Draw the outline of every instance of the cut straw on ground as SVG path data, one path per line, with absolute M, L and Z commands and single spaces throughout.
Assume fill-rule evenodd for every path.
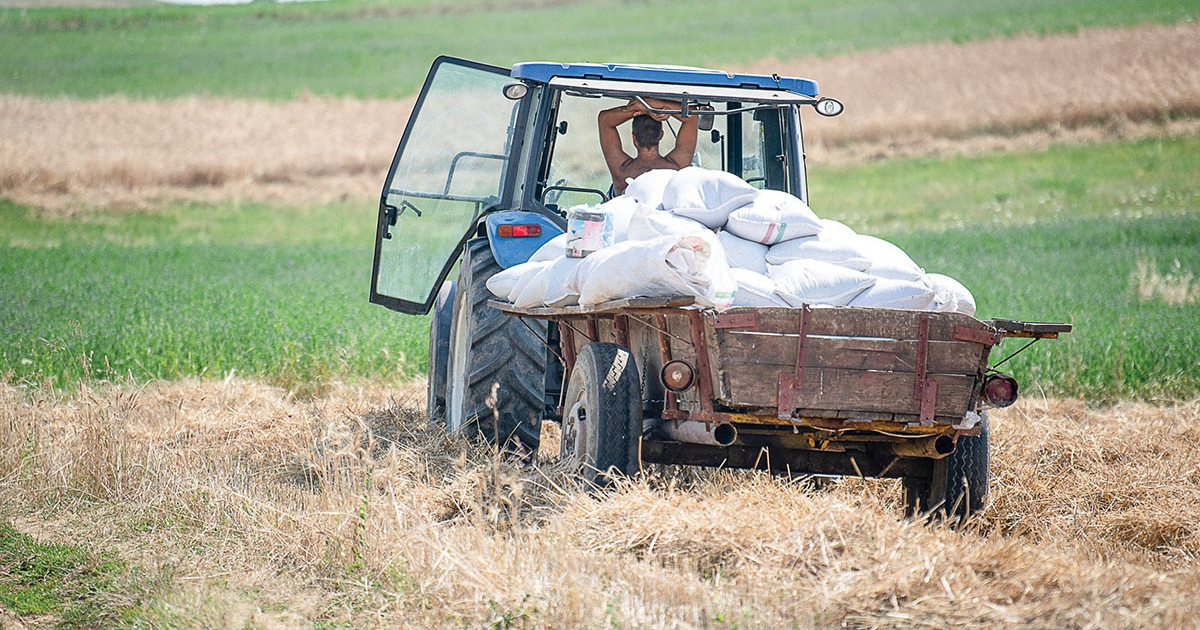
M 896 482 L 846 479 L 822 486 L 755 473 L 663 467 L 603 491 L 582 487 L 543 454 L 536 469 L 520 469 L 424 420 L 421 384 L 404 392 L 344 387 L 314 400 L 299 400 L 280 389 L 234 380 L 164 383 L 143 388 L 105 385 L 66 400 L 4 386 L 0 398 L 0 516 L 40 539 L 84 541 L 150 567 L 172 566 L 176 588 L 165 596 L 187 625 L 233 627 L 330 621 L 418 627 L 769 627 L 882 626 L 1055 627 L 1185 627 L 1195 620 L 1200 576 L 1200 401 L 1091 408 L 1079 401 L 1031 399 L 993 415 L 993 490 L 989 508 L 962 531 L 904 520 Z

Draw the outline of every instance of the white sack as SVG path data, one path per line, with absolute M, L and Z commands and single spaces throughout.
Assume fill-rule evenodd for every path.
M 498 298 L 512 301 L 510 296 L 518 283 L 526 273 L 538 266 L 536 262 L 532 261 L 512 266 L 497 272 L 486 281 L 486 286 L 491 293 Z
M 769 267 L 770 277 L 776 284 L 776 293 L 793 307 L 799 307 L 804 304 L 842 306 L 846 305 L 859 294 L 874 284 L 875 279 L 867 274 L 834 264 L 818 261 L 801 259 L 791 261 L 782 265 Z
M 646 205 L 654 209 L 661 209 L 664 190 L 670 180 L 676 175 L 677 171 L 670 169 L 655 169 L 642 174 L 636 178 L 626 180 L 627 186 L 622 196 L 629 196 L 641 205 Z
M 731 268 L 730 272 L 737 283 L 737 291 L 732 306 L 761 307 L 787 307 L 790 305 L 775 293 L 776 285 L 774 281 L 766 275 L 742 268 Z
M 899 247 L 883 239 L 866 235 L 857 235 L 847 238 L 827 237 L 823 231 L 818 235 L 786 241 L 770 248 L 766 257 L 767 264 L 779 265 L 791 260 L 804 259 L 815 260 L 835 264 L 883 278 L 912 281 L 919 280 L 925 272 Z
M 853 229 L 838 221 L 829 219 L 820 219 L 821 229 L 818 235 L 823 239 L 827 239 L 850 238 L 858 235 Z
M 699 304 L 720 308 L 727 308 L 733 300 L 737 285 L 730 272 L 720 244 L 711 232 L 705 230 L 684 236 L 669 235 L 646 241 L 630 240 L 596 252 L 583 259 L 575 269 L 574 276 L 581 293 L 579 301 L 580 305 L 593 305 L 612 300 L 636 297 L 651 297 L 694 296 Z
M 773 190 L 761 190 L 750 203 L 734 210 L 728 216 L 725 229 L 744 239 L 764 244 L 770 245 L 797 238 L 815 235 L 821 231 L 823 226 L 815 213 L 799 198 L 785 192 Z
M 956 279 L 940 274 L 930 273 L 923 276 L 922 281 L 934 291 L 936 295 L 935 309 L 944 312 L 959 312 L 973 317 L 976 311 L 976 302 L 970 291 Z
M 512 302 L 519 308 L 530 308 L 542 306 L 562 307 L 578 304 L 579 293 L 568 286 L 575 267 L 584 260 L 563 256 L 539 269 L 524 286 L 520 293 Z
M 936 296 L 935 291 L 927 286 L 922 282 L 879 278 L 873 285 L 865 290 L 849 302 L 849 306 L 862 307 L 925 310 L 930 308 L 933 304 Z
M 834 264 L 861 272 L 870 270 L 871 262 L 857 240 L 857 234 L 852 238 L 826 238 L 819 234 L 817 235 L 790 240 L 770 247 L 765 259 L 769 265 L 783 265 L 792 261 L 807 260 Z
M 628 195 L 623 195 L 614 198 L 598 206 L 597 210 L 605 212 L 611 216 L 613 229 L 613 243 L 626 240 L 630 223 L 639 205 L 635 198 Z
M 528 262 L 517 265 L 508 270 L 520 269 L 518 279 L 506 297 L 509 302 L 515 303 L 524 291 L 527 285 L 536 278 L 540 271 L 553 264 L 553 261 L 541 261 L 537 262 Z
M 717 238 L 721 243 L 730 267 L 737 269 L 747 269 L 764 275 L 768 272 L 765 260 L 768 249 L 766 245 L 740 238 L 727 230 L 717 233 Z
M 687 167 L 677 172 L 670 180 L 663 191 L 662 208 L 677 215 L 692 218 L 711 228 L 724 226 L 730 212 L 752 201 L 759 191 L 737 176 L 727 172 L 696 167 Z
M 566 246 L 569 236 L 565 233 L 554 237 L 545 243 L 530 257 L 528 262 L 541 262 L 552 261 L 564 256 L 566 251 Z
M 631 219 L 627 232 L 627 241 L 641 241 L 650 240 L 666 236 L 682 236 L 699 231 L 709 231 L 705 225 L 694 220 L 662 211 L 653 209 L 648 206 L 639 204 Z
M 897 280 L 916 281 L 920 280 L 925 273 L 901 248 L 890 242 L 873 236 L 863 235 L 857 235 L 857 239 L 861 246 L 867 253 L 867 258 L 872 262 L 868 272 L 877 277 Z

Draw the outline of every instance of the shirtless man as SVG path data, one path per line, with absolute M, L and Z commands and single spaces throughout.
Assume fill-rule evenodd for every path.
M 627 104 L 601 111 L 598 116 L 600 144 L 613 181 L 615 195 L 622 195 L 627 185 L 626 178 L 634 178 L 648 171 L 656 169 L 667 169 L 678 170 L 690 165 L 696 149 L 698 132 L 698 116 L 694 115 L 684 118 L 678 114 L 659 114 L 650 112 L 636 98 Z M 674 116 L 682 122 L 674 148 L 665 157 L 659 154 L 659 143 L 663 135 L 662 121 Z M 631 157 L 625 152 L 617 127 L 632 118 L 633 139 L 636 155 Z M 680 109 L 681 103 L 646 97 L 645 103 L 654 109 Z

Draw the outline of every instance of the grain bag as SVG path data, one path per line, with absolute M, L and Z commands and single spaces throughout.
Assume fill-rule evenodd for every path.
M 945 275 L 933 273 L 923 275 L 922 282 L 931 288 L 936 293 L 936 310 L 947 312 L 958 312 L 970 316 L 974 316 L 976 312 L 976 303 L 972 294 L 965 286 L 955 279 Z
M 775 282 L 766 275 L 742 268 L 731 268 L 730 271 L 737 284 L 737 291 L 731 306 L 760 307 L 787 307 L 790 305 L 784 299 L 777 295 Z
M 565 233 L 554 237 L 545 243 L 529 258 L 528 262 L 543 262 L 556 260 L 564 255 L 569 235 Z
M 718 228 L 724 225 L 730 212 L 752 201 L 759 191 L 737 176 L 727 172 L 696 167 L 687 167 L 677 172 L 670 180 L 663 191 L 662 208 L 675 214 L 699 221 L 709 228 Z
M 531 261 L 513 266 L 495 273 L 486 282 L 486 286 L 491 293 L 498 298 L 508 300 L 515 287 L 524 275 L 543 261 L 535 261 Z
M 817 216 L 802 200 L 788 193 L 774 190 L 761 190 L 751 202 L 732 211 L 727 217 L 726 230 L 744 239 L 767 245 L 771 245 L 797 238 L 815 235 L 822 230 L 822 224 Z
M 613 234 L 613 243 L 627 240 L 629 225 L 639 205 L 635 199 L 628 195 L 622 195 L 614 198 L 600 205 L 598 209 L 609 214 L 612 218 Z
M 837 265 L 860 272 L 867 272 L 871 266 L 871 261 L 857 239 L 858 234 L 851 238 L 826 238 L 819 234 L 786 241 L 770 247 L 765 259 L 769 265 L 783 265 L 792 261 L 807 260 Z
M 731 274 L 719 241 L 710 231 L 703 230 L 683 236 L 669 235 L 645 241 L 629 240 L 601 250 L 581 260 L 574 272 L 572 284 L 580 288 L 580 305 L 593 305 L 608 301 L 636 297 L 693 296 L 700 305 L 726 309 L 733 301 L 737 285 Z
M 511 301 L 517 308 L 531 308 L 543 306 L 562 307 L 578 304 L 579 293 L 571 287 L 570 279 L 576 266 L 584 259 L 561 256 L 559 258 L 537 269 L 528 281 L 524 283 L 519 295 Z
M 936 295 L 935 291 L 922 282 L 918 281 L 896 280 L 884 278 L 877 278 L 874 284 L 866 289 L 851 300 L 848 305 L 854 307 L 888 308 L 899 309 L 924 310 L 929 309 L 934 303 Z
M 865 273 L 830 263 L 805 259 L 788 261 L 782 265 L 769 267 L 769 275 L 776 285 L 776 293 L 786 301 L 790 306 L 799 307 L 805 304 L 818 305 L 845 306 L 859 294 L 874 284 L 875 279 Z
M 694 220 L 667 212 L 652 209 L 644 205 L 639 205 L 632 217 L 627 230 L 627 241 L 643 241 L 656 239 L 665 236 L 681 236 L 700 231 L 709 231 L 706 226 Z
M 721 243 L 730 267 L 750 270 L 763 275 L 767 274 L 767 267 L 765 257 L 768 250 L 767 246 L 743 239 L 727 231 L 717 233 L 717 238 Z
M 519 265 L 513 265 L 504 271 L 519 270 L 517 280 L 513 285 L 508 295 L 505 295 L 505 299 L 511 302 L 516 302 L 523 292 L 529 282 L 533 280 L 541 271 L 554 263 L 553 260 L 540 260 L 540 262 L 532 263 L 522 263 Z
M 627 186 L 622 196 L 629 197 L 635 200 L 637 204 L 648 206 L 652 209 L 662 209 L 663 193 L 669 181 L 676 175 L 677 171 L 670 169 L 655 169 L 642 174 L 636 178 L 626 180 Z

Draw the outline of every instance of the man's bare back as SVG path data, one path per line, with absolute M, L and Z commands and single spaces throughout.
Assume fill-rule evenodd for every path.
M 615 195 L 623 194 L 627 181 L 651 170 L 660 169 L 678 170 L 690 165 L 696 149 L 698 130 L 698 116 L 684 118 L 677 114 L 652 113 L 635 98 L 625 105 L 601 111 L 598 116 L 598 124 L 601 147 L 613 181 Z M 659 153 L 659 142 L 662 136 L 661 122 L 673 116 L 682 121 L 675 146 L 665 157 Z M 630 119 L 634 121 L 634 147 L 638 154 L 631 156 L 625 152 L 617 127 Z M 680 103 L 651 98 L 643 99 L 653 109 L 680 109 Z

